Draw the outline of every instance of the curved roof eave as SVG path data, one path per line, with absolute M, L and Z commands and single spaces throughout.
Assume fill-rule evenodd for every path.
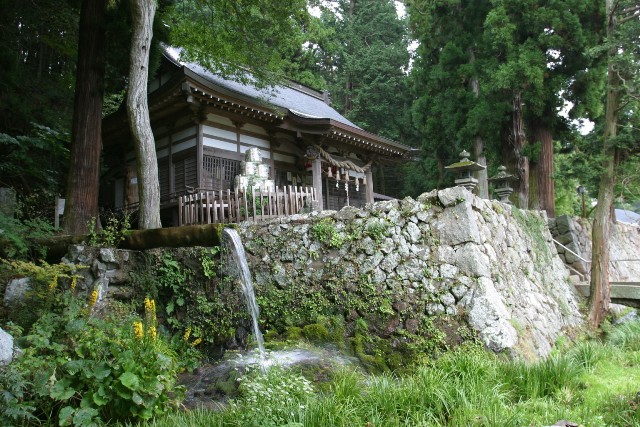
M 358 127 L 350 126 L 344 123 L 331 119 L 316 117 L 310 117 L 306 115 L 301 115 L 294 111 L 289 110 L 288 117 L 298 124 L 305 126 L 329 126 L 328 133 L 346 141 L 358 141 L 358 145 L 364 146 L 373 145 L 379 147 L 390 155 L 399 156 L 405 156 L 412 150 L 411 147 L 366 131 Z

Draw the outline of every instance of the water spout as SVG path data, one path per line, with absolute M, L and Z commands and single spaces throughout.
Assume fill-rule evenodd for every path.
M 243 244 L 237 231 L 231 228 L 224 228 L 222 234 L 223 238 L 223 242 L 229 246 L 232 257 L 237 267 L 242 291 L 247 307 L 252 319 L 254 334 L 261 360 L 265 360 L 265 355 L 264 340 L 258 324 L 259 314 L 259 309 L 256 300 L 250 272 L 247 262 Z

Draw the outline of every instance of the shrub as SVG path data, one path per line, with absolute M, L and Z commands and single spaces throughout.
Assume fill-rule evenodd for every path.
M 17 343 L 25 353 L 10 365 L 10 369 L 0 371 L 0 388 L 6 389 L 4 395 L 5 405 L 0 405 L 0 425 L 23 425 L 31 419 L 38 423 L 54 423 L 60 426 L 96 426 L 107 420 L 123 420 L 148 419 L 173 407 L 181 395 L 181 389 L 175 385 L 179 366 L 175 354 L 157 332 L 154 302 L 147 299 L 145 317 L 141 319 L 129 310 L 120 310 L 124 315 L 99 318 L 91 314 L 95 298 L 86 299 L 75 297 L 70 289 L 59 295 L 61 310 L 47 312 L 35 322 L 28 335 L 17 339 Z
M 16 259 L 23 259 L 43 257 L 46 255 L 45 248 L 41 247 L 32 253 L 31 245 L 27 237 L 34 238 L 49 236 L 53 234 L 54 228 L 43 220 L 38 219 L 34 219 L 22 221 L 4 214 L 0 212 L 0 257 Z

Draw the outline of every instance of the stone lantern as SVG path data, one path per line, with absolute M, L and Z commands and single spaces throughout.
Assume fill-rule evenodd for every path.
M 495 183 L 495 188 L 494 193 L 499 197 L 499 201 L 509 204 L 511 202 L 507 199 L 514 190 L 510 187 L 509 183 L 518 179 L 513 175 L 506 173 L 506 167 L 502 165 L 498 167 L 498 174 L 488 179 L 489 182 Z
M 445 169 L 449 169 L 457 174 L 457 179 L 454 181 L 457 186 L 461 186 L 467 188 L 471 193 L 478 184 L 478 180 L 473 177 L 473 172 L 486 169 L 486 167 L 468 159 L 469 153 L 464 150 L 460 154 L 461 160 L 445 167 Z

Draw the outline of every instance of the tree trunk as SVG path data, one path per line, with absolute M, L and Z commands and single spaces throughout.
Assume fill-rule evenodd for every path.
M 545 126 L 537 123 L 532 131 L 535 142 L 540 144 L 540 152 L 536 164 L 536 196 L 538 203 L 538 209 L 547 211 L 548 218 L 555 218 L 555 198 L 553 176 L 553 138 L 549 129 Z M 532 185 L 532 178 L 530 175 L 530 185 Z
M 149 229 L 161 227 L 160 214 L 160 194 L 157 159 L 154 139 L 150 122 L 147 98 L 147 90 L 149 67 L 149 58 L 152 36 L 152 28 L 156 7 L 156 0 L 131 0 L 131 8 L 133 31 L 130 59 L 129 87 L 127 97 L 127 109 L 129 122 L 136 149 L 136 163 L 139 197 L 139 229 Z
M 526 138 L 523 118 L 522 115 L 522 103 L 520 93 L 515 93 L 513 100 L 512 123 L 510 128 L 503 130 L 502 140 L 503 154 L 503 159 L 508 170 L 513 170 L 513 174 L 519 179 L 514 182 L 514 193 L 512 196 L 516 206 L 522 209 L 529 209 L 529 161 L 528 157 L 522 155 L 522 151 L 526 143 Z
M 474 172 L 474 177 L 478 180 L 477 193 L 480 198 L 489 199 L 488 178 L 486 167 L 485 169 Z M 472 151 L 476 162 L 481 165 L 486 166 L 487 164 L 486 157 L 484 153 L 484 142 L 480 136 L 477 135 L 473 143 Z M 471 80 L 471 87 L 476 100 L 479 96 L 480 89 L 479 84 L 479 80 L 477 76 L 473 76 Z M 470 64 L 475 63 L 475 53 L 473 49 L 469 47 L 468 51 Z
M 620 106 L 621 80 L 619 74 L 613 68 L 613 58 L 617 53 L 616 46 L 610 48 L 608 52 L 607 93 L 603 145 L 603 150 L 605 157 L 598 193 L 598 202 L 595 212 L 592 230 L 592 255 L 589 302 L 589 320 L 592 326 L 598 327 L 609 310 L 610 300 L 609 265 L 609 241 L 612 216 L 611 212 L 614 198 L 615 170 L 617 163 L 617 150 L 611 144 L 611 139 L 616 137 L 617 131 L 618 113 Z M 616 18 L 614 14 L 614 0 L 606 0 L 606 24 L 607 38 L 613 37 L 616 30 Z
M 73 234 L 79 234 L 88 232 L 88 223 L 92 218 L 99 219 L 98 203 L 100 160 L 102 145 L 101 133 L 105 67 L 104 54 L 105 24 L 107 0 L 83 0 L 81 7 L 78 54 L 71 142 L 70 162 L 66 195 L 66 206 L 63 225 L 66 232 Z
M 529 166 L 529 195 L 528 208 L 532 210 L 542 210 L 541 204 L 539 196 L 539 164 L 532 161 L 530 161 Z

